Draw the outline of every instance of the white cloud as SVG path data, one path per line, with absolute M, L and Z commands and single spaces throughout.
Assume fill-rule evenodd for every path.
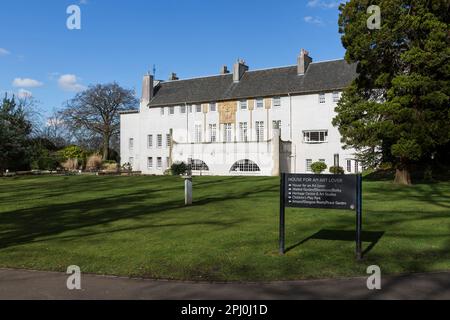
M 305 16 L 304 19 L 305 22 L 308 23 L 318 25 L 320 26 L 325 24 L 324 23 L 319 17 Z
M 27 78 L 15 78 L 12 85 L 15 87 L 30 88 L 40 87 L 43 86 L 43 83 L 39 81 L 33 79 Z
M 77 92 L 85 90 L 86 88 L 85 86 L 79 83 L 78 84 L 79 80 L 76 75 L 70 74 L 64 74 L 66 75 L 61 75 L 58 80 L 58 84 L 60 88 L 66 91 Z
M 0 48 L 0 56 L 5 56 L 10 54 L 11 53 L 7 50 L 3 48 Z
M 327 0 L 329 1 L 321 0 L 309 0 L 307 4 L 308 7 L 316 8 L 331 9 L 339 7 L 339 6 L 342 1 L 340 0 Z
M 27 98 L 31 98 L 33 96 L 32 92 L 24 89 L 19 89 L 17 94 L 19 98 L 23 99 Z

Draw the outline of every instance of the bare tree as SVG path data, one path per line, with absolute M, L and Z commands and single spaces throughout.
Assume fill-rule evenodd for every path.
M 71 100 L 67 104 L 61 112 L 61 117 L 68 128 L 75 133 L 84 133 L 93 137 L 98 136 L 102 137 L 103 158 L 106 160 L 109 156 L 109 150 L 111 139 L 119 134 L 120 126 L 119 111 L 135 109 L 138 103 L 134 91 L 122 88 L 116 83 L 110 83 L 110 84 L 90 86 L 87 90 L 79 93 Z

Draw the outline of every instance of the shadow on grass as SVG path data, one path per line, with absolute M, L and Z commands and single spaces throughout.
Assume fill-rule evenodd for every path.
M 323 240 L 353 241 L 357 242 L 356 241 L 356 231 L 336 230 L 322 229 L 316 233 L 287 248 L 286 252 L 290 251 L 312 239 Z M 370 242 L 370 245 L 362 252 L 363 256 L 369 252 L 378 242 L 384 234 L 384 231 L 362 231 L 361 237 L 363 242 Z

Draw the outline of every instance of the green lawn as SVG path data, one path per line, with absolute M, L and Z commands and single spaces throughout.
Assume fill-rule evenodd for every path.
M 83 272 L 157 278 L 208 280 L 278 280 L 351 276 L 363 276 L 368 265 L 378 264 L 384 273 L 399 273 L 450 270 L 450 182 L 400 187 L 386 181 L 364 181 L 364 249 L 368 250 L 362 262 L 354 260 L 354 241 L 355 215 L 349 211 L 293 209 L 286 210 L 287 235 L 286 239 L 289 250 L 285 256 L 278 256 L 278 209 L 279 179 L 264 177 L 194 177 L 194 206 L 183 207 L 183 180 L 178 177 L 116 177 L 73 176 L 57 177 L 0 178 L 0 267 L 63 271 L 70 265 L 79 265 Z

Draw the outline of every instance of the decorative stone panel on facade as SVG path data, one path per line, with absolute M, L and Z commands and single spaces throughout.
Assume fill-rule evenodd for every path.
M 235 124 L 236 122 L 237 102 L 235 101 L 229 101 L 225 102 L 220 102 L 218 106 L 219 114 L 219 120 L 220 124 L 224 124 L 231 123 Z

